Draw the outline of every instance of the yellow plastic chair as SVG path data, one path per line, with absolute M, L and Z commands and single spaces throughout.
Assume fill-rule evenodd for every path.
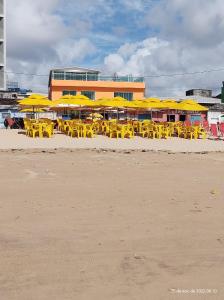
M 53 133 L 53 125 L 51 124 L 47 124 L 47 125 L 43 127 L 43 137 L 46 136 L 49 138 L 52 137 Z
M 112 125 L 110 126 L 108 134 L 110 138 L 114 138 L 114 137 L 118 138 L 120 134 L 120 132 L 116 124 L 113 124 L 113 127 Z
M 169 139 L 167 138 L 171 137 L 171 131 L 169 127 L 165 127 L 163 128 L 162 129 L 162 137 L 166 139 Z
M 141 127 L 139 131 L 139 135 L 144 138 L 149 136 L 149 126 L 145 125 L 141 126 Z
M 81 133 L 82 137 L 83 137 L 86 138 L 84 137 L 93 138 L 94 136 L 94 134 L 93 125 L 89 124 L 82 124 L 81 129 Z
M 182 134 L 185 139 L 190 138 L 192 141 L 193 137 L 195 139 L 199 138 L 198 137 L 197 129 L 190 126 L 189 127 L 185 127 Z
M 79 138 L 81 134 L 80 131 L 79 125 L 77 124 L 70 126 L 68 130 L 68 135 L 72 137 L 76 137 Z
M 122 125 L 120 129 L 120 132 L 121 138 L 133 138 L 134 136 L 134 131 L 132 127 L 133 126 L 127 125 Z
M 154 126 L 155 136 L 156 138 L 161 139 L 162 137 L 162 135 L 163 125 L 160 125 L 158 124 Z
M 28 136 L 32 137 L 33 138 L 38 137 L 36 136 L 40 137 L 40 129 L 33 124 L 32 125 L 28 130 Z

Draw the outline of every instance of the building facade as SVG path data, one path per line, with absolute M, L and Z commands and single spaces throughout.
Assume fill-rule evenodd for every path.
M 0 0 L 0 90 L 5 90 L 6 88 L 6 78 L 5 74 L 6 62 L 6 29 L 5 10 L 5 0 Z
M 81 94 L 86 96 L 93 100 L 96 100 L 102 98 L 112 98 L 118 96 L 123 97 L 130 101 L 134 99 L 143 99 L 145 96 L 145 83 L 143 77 L 121 76 L 113 75 L 115 76 L 102 76 L 99 71 L 95 70 L 80 68 L 74 67 L 76 68 L 55 69 L 50 71 L 49 84 L 49 99 L 56 100 L 65 95 L 76 95 Z
M 193 89 L 186 91 L 186 96 L 192 96 L 207 97 L 212 97 L 212 90 L 204 89 Z
M 224 121 L 224 104 L 220 103 L 218 104 L 216 104 L 211 107 L 210 108 L 208 112 L 208 120 L 209 124 L 215 124 L 220 123 Z

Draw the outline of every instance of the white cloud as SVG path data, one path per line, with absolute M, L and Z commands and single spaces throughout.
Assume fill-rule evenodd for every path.
M 105 64 L 105 70 L 109 70 L 110 73 L 115 73 L 120 70 L 123 70 L 124 66 L 124 59 L 118 54 L 111 54 L 106 57 L 104 62 Z
M 154 7 L 147 12 L 145 19 L 145 23 L 151 31 L 156 29 L 156 37 L 150 37 L 142 41 L 122 45 L 113 55 L 113 57 L 125 61 L 116 71 L 121 74 L 127 74 L 153 76 L 157 76 L 161 74 L 176 74 L 211 69 L 219 69 L 224 66 L 223 59 L 224 35 L 224 0 L 197 0 L 193 1 L 185 0 L 171 0 L 167 1 L 155 1 Z M 184 76 L 164 77 L 147 77 L 148 95 L 168 96 L 184 94 L 185 89 L 192 88 L 213 88 L 217 93 L 219 88 L 224 77 L 224 72 L 217 72 L 213 73 L 208 73 Z M 110 73 L 110 67 L 115 73 L 116 60 L 109 64 L 106 56 L 105 61 L 106 71 Z
M 14 0 L 7 0 L 7 66 L 8 70 L 18 73 L 35 74 L 48 74 L 49 69 L 59 66 L 70 65 L 76 63 L 80 63 L 87 57 L 92 54 L 96 50 L 93 44 L 86 38 L 79 38 L 75 36 L 80 34 L 78 19 L 69 26 L 66 22 L 66 18 L 57 12 L 63 2 L 59 0 L 40 0 L 36 1 L 24 0 L 20 0 L 18 6 L 18 1 Z M 26 87 L 33 88 L 36 90 L 47 90 L 48 77 L 30 77 L 8 74 L 9 80 L 17 80 Z M 91 26 L 87 26 L 82 25 L 83 33 L 89 30 Z
M 166 76 L 157 77 L 158 75 L 175 74 L 204 70 L 209 66 L 215 68 L 219 69 L 223 58 L 223 51 L 224 43 L 221 44 L 211 49 L 206 48 L 202 49 L 197 47 L 191 48 L 185 47 L 180 43 L 174 43 L 160 39 L 154 38 L 150 38 L 141 42 L 123 45 L 116 53 L 110 55 L 105 58 L 105 71 L 109 74 L 116 72 L 121 75 L 131 74 L 134 76 L 146 76 L 146 80 L 148 88 L 148 95 L 169 96 L 183 94 L 185 89 L 196 88 L 218 88 L 221 83 L 223 73 L 213 73 L 183 76 L 166 77 Z M 217 53 L 212 57 L 211 59 L 212 53 Z
M 62 0 L 7 0 L 7 12 L 8 16 L 7 29 L 8 53 L 8 69 L 15 72 L 48 74 L 49 69 L 61 66 L 84 63 L 95 53 L 95 60 L 98 65 L 103 51 L 108 51 L 101 68 L 108 74 L 117 72 L 121 74 L 146 75 L 155 76 L 160 74 L 181 73 L 209 69 L 218 69 L 223 66 L 224 26 L 224 0 L 171 0 L 167 1 L 151 0 Z M 191 76 L 147 78 L 148 91 L 149 95 L 175 95 L 183 92 L 185 88 L 202 87 L 219 87 L 224 77 L 224 72 L 218 72 Z M 10 75 L 10 78 L 17 79 L 22 82 L 24 86 L 47 89 L 48 77 L 20 77 Z M 129 19 L 117 19 L 122 8 L 125 13 L 130 15 Z M 120 46 L 116 51 L 112 50 L 119 42 Z M 137 33 L 145 38 L 138 38 Z
M 57 46 L 56 51 L 61 62 L 65 65 L 70 65 L 71 61 L 75 61 L 79 60 L 79 62 L 82 62 L 85 57 L 91 54 L 95 53 L 96 49 L 95 46 L 87 39 L 83 38 L 79 40 L 68 40 L 63 43 L 62 43 Z
M 159 2 L 149 11 L 145 19 L 146 23 L 152 26 L 157 26 L 162 36 L 169 39 L 180 39 L 187 43 L 196 44 L 199 46 L 206 46 L 208 47 L 215 44 L 219 44 L 222 39 L 223 41 L 224 25 L 224 0 L 196 0 L 192 1 L 186 0 L 170 0 L 168 1 L 163 1 Z

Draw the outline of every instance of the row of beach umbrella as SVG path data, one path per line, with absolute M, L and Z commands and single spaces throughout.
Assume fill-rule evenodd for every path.
M 139 110 L 163 110 L 168 109 L 172 110 L 189 111 L 201 112 L 209 110 L 207 108 L 199 104 L 193 100 L 185 100 L 179 103 L 171 99 L 166 100 L 162 100 L 155 98 L 148 98 L 146 99 L 129 101 L 121 97 L 117 97 L 109 99 L 108 98 L 104 98 L 94 101 L 83 95 L 78 95 L 74 96 L 68 95 L 61 97 L 59 100 L 51 101 L 44 96 L 38 94 L 34 94 L 18 102 L 21 108 L 23 109 L 22 112 L 26 112 L 26 109 L 30 109 L 34 112 L 41 111 L 41 109 L 46 108 L 56 111 L 62 109 L 78 109 L 87 108 L 100 110 L 111 109 Z

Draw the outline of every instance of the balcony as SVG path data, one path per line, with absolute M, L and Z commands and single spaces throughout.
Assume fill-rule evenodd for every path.
M 81 73 L 63 72 L 53 71 L 52 74 L 52 79 L 55 80 L 68 80 L 87 81 L 101 81 L 120 82 L 144 82 L 144 77 L 134 77 L 130 75 L 126 76 L 107 76 L 91 73 Z

